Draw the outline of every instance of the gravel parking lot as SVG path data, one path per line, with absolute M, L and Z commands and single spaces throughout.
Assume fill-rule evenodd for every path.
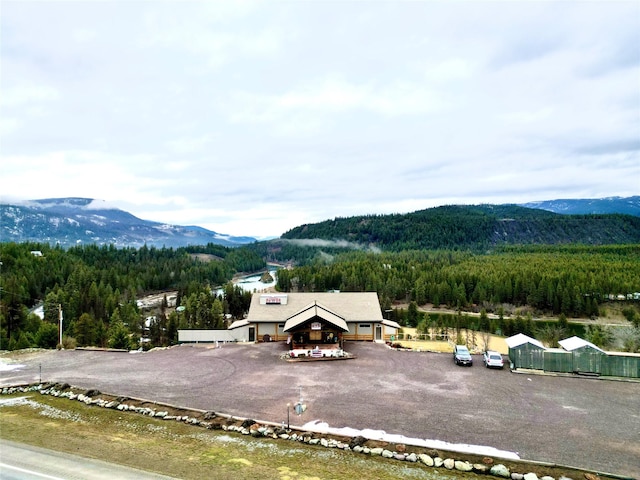
M 381 430 L 410 437 L 489 446 L 518 453 L 524 459 L 551 462 L 625 475 L 640 476 L 640 383 L 521 374 L 483 368 L 481 356 L 474 356 L 474 367 L 456 367 L 450 354 L 396 351 L 379 344 L 359 342 L 347 344 L 346 349 L 358 357 L 350 360 L 290 363 L 280 359 L 286 345 L 279 343 L 242 345 L 228 344 L 216 349 L 209 346 L 183 346 L 143 353 L 88 351 L 46 351 L 14 357 L 5 355 L 23 366 L 15 369 L 0 369 L 0 386 L 41 381 L 66 382 L 82 388 L 95 388 L 105 392 L 275 422 L 286 420 L 287 403 L 295 403 L 301 390 L 308 410 L 300 417 L 292 414 L 291 423 L 298 426 L 317 419 L 334 427 Z

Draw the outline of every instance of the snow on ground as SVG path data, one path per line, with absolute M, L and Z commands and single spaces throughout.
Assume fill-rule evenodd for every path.
M 19 364 L 11 364 L 5 363 L 1 358 L 0 360 L 0 372 L 8 372 L 20 369 L 25 367 L 25 365 Z
M 516 460 L 520 458 L 516 452 L 502 450 L 487 446 L 451 443 L 438 440 L 412 438 L 397 434 L 389 434 L 381 430 L 370 430 L 372 429 L 359 430 L 348 427 L 338 428 L 332 428 L 327 423 L 316 420 L 303 424 L 302 429 L 318 433 L 322 433 L 353 437 L 357 436 L 361 436 L 371 440 L 385 441 L 391 443 L 410 445 L 428 448 L 439 449 L 488 456 L 494 456 L 503 458 Z

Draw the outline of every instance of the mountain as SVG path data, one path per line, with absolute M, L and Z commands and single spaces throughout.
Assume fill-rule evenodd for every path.
M 533 244 L 583 244 L 587 245 L 640 243 L 640 217 L 620 214 L 574 215 L 562 215 L 544 210 L 512 205 L 486 205 L 468 206 L 454 205 L 427 209 L 406 214 L 378 215 L 338 218 L 314 224 L 302 225 L 286 232 L 282 237 L 298 245 L 320 240 L 329 241 L 338 241 L 390 250 L 427 249 L 482 249 L 500 245 Z
M 233 247 L 255 242 L 253 237 L 235 237 L 221 234 L 196 226 L 179 226 L 143 220 L 127 212 L 110 206 L 104 201 L 85 198 L 58 198 L 50 199 L 31 200 L 17 204 L 0 203 L 0 240 L 4 242 L 19 242 L 32 241 L 59 244 L 66 247 L 81 244 L 112 244 L 119 247 L 139 247 L 143 245 L 161 247 L 178 247 L 192 245 L 204 245 L 211 243 Z
M 611 197 L 596 199 L 563 199 L 533 202 L 522 204 L 520 206 L 531 208 L 540 209 L 562 214 L 603 214 L 618 213 L 636 216 L 640 216 L 640 196 L 633 196 L 631 197 Z

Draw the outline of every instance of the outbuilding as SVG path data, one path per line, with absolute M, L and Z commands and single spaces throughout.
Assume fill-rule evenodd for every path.
M 576 373 L 601 374 L 602 370 L 603 358 L 606 357 L 606 353 L 594 344 L 576 336 L 574 336 L 558 342 L 563 349 L 572 353 L 573 359 L 573 371 Z
M 513 369 L 519 368 L 530 369 L 535 369 L 544 370 L 544 353 L 546 349 L 542 343 L 524 334 L 520 333 L 505 340 L 509 348 L 509 358 Z

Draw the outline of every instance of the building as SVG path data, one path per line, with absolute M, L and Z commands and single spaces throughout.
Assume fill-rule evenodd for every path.
M 521 368 L 528 369 L 538 369 L 542 370 L 544 365 L 544 352 L 546 349 L 542 343 L 524 334 L 520 333 L 509 338 L 505 339 L 509 349 L 509 358 L 513 369 Z
M 572 366 L 571 370 L 576 373 L 587 373 L 598 374 L 602 373 L 602 367 L 606 353 L 594 344 L 576 336 L 559 341 L 561 347 L 572 354 Z
M 377 294 L 373 292 L 324 292 L 320 293 L 254 293 L 249 312 L 245 319 L 234 322 L 228 329 L 235 331 L 235 336 L 250 342 L 257 341 L 287 341 L 292 352 L 317 356 L 333 356 L 344 347 L 344 341 L 389 341 L 392 335 L 397 335 L 400 325 L 395 322 L 383 318 Z

